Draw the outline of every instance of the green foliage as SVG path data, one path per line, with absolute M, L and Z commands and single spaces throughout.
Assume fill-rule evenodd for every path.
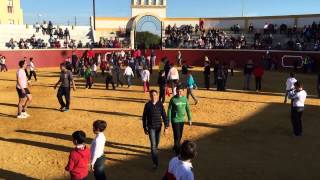
M 136 47 L 143 49 L 154 48 L 160 48 L 161 41 L 161 37 L 157 35 L 153 34 L 149 32 L 136 32 Z

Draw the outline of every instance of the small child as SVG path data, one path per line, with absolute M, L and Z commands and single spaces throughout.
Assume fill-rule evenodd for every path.
M 194 180 L 194 176 L 192 170 L 192 165 L 191 161 L 194 159 L 197 154 L 197 147 L 195 143 L 187 140 L 182 143 L 181 148 L 180 155 L 171 159 L 169 165 L 169 167 L 163 180 Z
M 90 154 L 90 150 L 85 144 L 86 138 L 86 134 L 82 131 L 77 131 L 72 134 L 72 136 L 74 145 L 76 146 L 70 153 L 68 164 L 65 168 L 65 170 L 70 172 L 71 180 L 83 180 L 87 178 L 89 170 Z
M 141 78 L 143 82 L 144 89 L 144 93 L 148 92 L 149 90 L 150 73 L 150 72 L 146 66 L 143 68 L 143 70 L 141 74 Z
M 84 73 L 84 77 L 86 81 L 86 90 L 87 88 L 91 89 L 92 87 L 92 74 L 91 67 L 90 69 L 87 65 L 86 68 L 86 69 Z
M 187 73 L 187 99 L 189 99 L 190 94 L 191 96 L 195 102 L 195 104 L 198 104 L 198 100 L 196 98 L 193 93 L 193 89 L 196 89 L 197 87 L 197 86 L 194 79 L 192 75 L 192 73 L 193 72 L 189 71 Z
M 104 180 L 106 179 L 105 170 L 105 162 L 104 149 L 106 140 L 105 136 L 103 132 L 104 132 L 107 126 L 107 124 L 105 121 L 101 120 L 98 120 L 93 123 L 93 131 L 96 136 L 92 142 L 91 145 L 91 169 L 93 170 L 95 179 L 100 180 Z

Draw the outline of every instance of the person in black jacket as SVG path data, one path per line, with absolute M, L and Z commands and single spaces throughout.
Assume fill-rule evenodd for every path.
M 244 83 L 244 90 L 250 90 L 250 84 L 252 76 L 253 71 L 254 69 L 254 65 L 252 60 L 249 60 L 247 64 L 245 64 L 244 69 L 244 74 L 245 78 Z
M 159 101 L 162 101 L 160 102 L 165 103 L 166 89 L 166 79 L 167 81 L 165 74 L 165 72 L 164 71 L 160 71 L 159 74 L 158 80 L 159 90 Z
M 210 80 L 211 68 L 209 59 L 206 58 L 208 57 L 206 57 L 204 65 L 204 77 L 205 87 L 208 91 L 210 88 Z
M 151 144 L 151 150 L 152 160 L 154 165 L 153 169 L 157 169 L 159 164 L 158 157 L 158 146 L 159 144 L 162 125 L 162 121 L 163 121 L 165 126 L 164 133 L 166 133 L 166 131 L 169 127 L 169 122 L 167 118 L 165 110 L 163 104 L 159 101 L 158 100 L 158 92 L 155 90 L 151 90 L 150 93 L 150 101 L 145 104 L 143 115 L 143 128 L 146 135 L 149 135 L 149 137 Z

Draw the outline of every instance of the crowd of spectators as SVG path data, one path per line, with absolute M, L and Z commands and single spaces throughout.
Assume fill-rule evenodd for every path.
M 313 22 L 312 24 L 299 29 L 296 25 L 292 27 L 285 24 L 278 25 L 276 24 L 267 23 L 262 27 L 257 28 L 252 24 L 249 25 L 247 31 L 241 29 L 240 25 L 236 24 L 230 28 L 230 32 L 212 28 L 207 30 L 201 29 L 198 24 L 194 27 L 191 25 L 183 25 L 179 27 L 169 25 L 165 30 L 164 48 L 178 48 L 201 49 L 240 49 L 287 50 L 306 51 L 304 50 L 315 51 L 320 51 L 320 23 Z M 247 41 L 250 34 L 254 34 L 252 44 L 248 45 Z M 280 40 L 278 34 L 281 39 Z

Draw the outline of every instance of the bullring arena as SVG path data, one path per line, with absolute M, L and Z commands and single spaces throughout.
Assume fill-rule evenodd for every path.
M 158 79 L 161 60 L 166 59 L 178 69 L 181 83 L 185 83 L 186 79 L 182 74 L 182 69 L 177 62 L 179 53 L 193 76 L 198 87 L 193 91 L 200 103 L 196 104 L 191 98 L 189 102 L 192 115 L 192 127 L 186 121 L 182 140 L 191 140 L 197 144 L 197 156 L 192 160 L 194 177 L 199 180 L 299 180 L 320 180 L 319 167 L 320 153 L 319 133 L 320 121 L 320 52 L 315 48 L 320 38 L 320 22 L 317 30 L 319 35 L 302 47 L 301 44 L 276 49 L 277 41 L 285 42 L 293 40 L 279 31 L 271 28 L 267 30 L 262 27 L 266 21 L 271 25 L 283 23 L 302 30 L 304 26 L 320 20 L 320 15 L 302 15 L 266 17 L 202 18 L 166 18 L 166 1 L 143 1 L 133 0 L 131 5 L 132 9 L 132 18 L 91 17 L 91 26 L 56 26 L 70 29 L 72 44 L 68 40 L 66 47 L 61 46 L 57 41 L 50 44 L 49 35 L 37 32 L 35 36 L 49 43 L 42 46 L 29 40 L 17 42 L 12 41 L 8 42 L 7 36 L 13 36 L 17 39 L 28 38 L 34 33 L 36 26 L 0 24 L 0 57 L 5 56 L 5 63 L 9 70 L 0 74 L 0 179 L 13 180 L 53 179 L 60 180 L 70 179 L 70 174 L 65 170 L 70 153 L 74 147 L 71 136 L 74 131 L 81 130 L 87 134 L 86 144 L 88 148 L 95 137 L 92 127 L 93 121 L 104 120 L 108 124 L 105 132 L 106 140 L 104 150 L 106 175 L 109 180 L 143 179 L 148 180 L 162 179 L 168 168 L 168 163 L 175 155 L 173 151 L 173 134 L 171 125 L 167 134 L 161 133 L 159 152 L 159 166 L 157 170 L 152 169 L 149 138 L 144 132 L 142 121 L 144 106 L 149 100 L 149 93 L 144 91 L 141 79 L 137 77 L 133 78 L 133 86 L 128 88 L 123 74 L 128 63 L 131 59 L 136 63 L 147 57 L 156 56 L 156 63 L 150 78 L 150 89 L 158 90 Z M 71 102 L 70 111 L 61 113 L 57 97 L 57 91 L 54 87 L 60 76 L 59 64 L 67 62 L 69 57 L 75 56 L 97 64 L 103 60 L 112 67 L 119 58 L 108 56 L 113 53 L 120 55 L 125 52 L 125 59 L 120 66 L 120 79 L 124 82 L 124 86 L 120 86 L 115 89 L 106 89 L 105 80 L 99 65 L 92 89 L 85 88 L 86 80 L 77 73 L 73 74 L 77 89 L 71 92 Z M 290 103 L 284 104 L 287 77 L 291 72 L 295 73 L 298 81 L 303 83 L 303 88 L 308 94 L 302 119 L 303 125 L 303 135 L 297 137 L 292 134 Z M 18 63 L 25 57 L 34 59 L 38 81 L 31 80 L 28 85 L 34 99 L 27 111 L 32 116 L 25 119 L 17 119 L 18 96 L 16 91 Z M 251 90 L 244 90 L 244 67 L 251 59 L 255 66 L 263 65 L 262 91 L 255 91 L 255 82 L 252 74 Z M 234 77 L 227 67 L 226 91 L 217 91 L 217 86 L 213 84 L 216 61 L 229 66 L 234 61 Z M 220 38 L 225 38 L 236 36 L 236 40 L 232 47 L 220 46 L 205 42 L 199 43 L 198 48 L 188 46 L 196 44 L 196 39 L 208 39 L 205 35 L 215 28 L 224 32 L 215 34 Z M 147 43 L 138 39 L 139 33 L 144 32 L 143 23 L 155 24 L 154 34 L 161 36 L 161 42 L 148 47 Z M 173 34 L 180 33 L 180 28 L 198 26 L 203 33 L 193 31 L 186 33 L 192 39 L 171 41 Z M 273 42 L 264 44 L 266 39 L 261 40 L 259 47 L 255 46 L 256 39 L 252 32 L 248 32 L 250 23 L 254 25 L 257 34 L 268 35 L 273 34 Z M 205 56 L 211 61 L 210 90 L 205 89 L 204 72 Z M 242 35 L 228 28 L 237 24 Z M 167 96 L 163 107 L 167 110 L 171 96 Z M 168 30 L 169 26 L 178 26 L 177 30 Z M 95 179 L 91 170 L 87 179 Z M 135 56 L 136 51 L 141 51 L 141 55 Z M 80 41 L 87 45 L 79 47 Z M 89 58 L 88 52 L 93 53 L 93 57 Z M 126 35 L 121 35 L 124 28 Z M 268 57 L 271 64 L 266 64 Z M 242 36 L 246 37 L 244 43 Z

